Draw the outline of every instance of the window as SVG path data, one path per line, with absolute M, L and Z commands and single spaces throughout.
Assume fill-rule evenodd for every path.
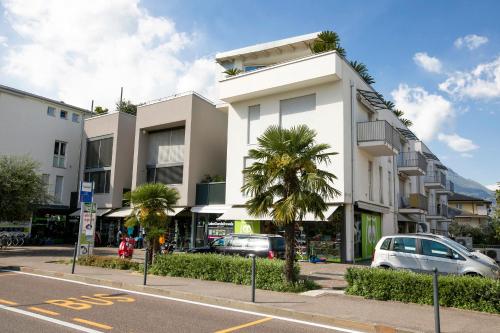
M 63 176 L 56 176 L 56 181 L 55 185 L 54 198 L 56 203 L 61 203 L 62 201 L 63 183 Z
M 368 169 L 369 193 L 369 200 L 372 201 L 373 201 L 373 163 L 374 162 L 370 161 L 368 163 Z
M 55 108 L 53 107 L 49 107 L 51 106 L 47 107 L 47 115 L 50 116 L 55 117 Z
M 42 174 L 42 183 L 45 188 L 45 189 L 47 192 L 47 194 L 49 189 L 48 186 L 49 188 L 50 175 L 48 174 Z
M 264 65 L 247 65 L 249 66 L 244 66 L 244 71 L 247 72 L 256 70 L 262 68 L 267 67 Z
M 380 203 L 383 204 L 384 204 L 383 191 L 383 170 L 381 166 L 379 166 L 379 195 Z
M 63 168 L 65 167 L 65 163 L 66 149 L 67 143 L 65 142 L 59 141 L 55 141 L 54 150 L 53 165 L 54 167 Z
M 422 251 L 422 255 L 437 257 L 444 258 L 449 258 L 449 254 L 451 254 L 451 250 L 447 246 L 435 241 L 423 239 L 421 241 Z
M 388 201 L 390 206 L 394 205 L 393 204 L 393 194 L 392 177 L 392 172 L 390 171 L 388 171 Z
M 178 166 L 160 167 L 147 167 L 147 182 L 150 183 L 176 184 L 183 184 L 183 165 L 176 165 Z
M 457 207 L 455 208 L 462 210 L 463 209 L 463 205 L 461 203 L 457 203 L 455 206 Z
M 89 182 L 94 182 L 94 193 L 99 194 L 106 193 L 110 193 L 110 186 L 111 170 L 103 170 L 101 171 L 86 171 L 84 175 L 84 181 Z
M 80 115 L 76 113 L 72 113 L 72 122 L 79 123 L 80 121 Z
M 260 117 L 260 105 L 256 105 L 252 106 L 249 106 L 248 110 L 248 114 L 247 137 L 247 143 L 250 144 L 255 144 L 257 143 L 257 139 L 260 134 L 259 130 L 258 132 L 258 128 Z
M 85 169 L 93 169 L 100 168 L 111 167 L 112 159 L 113 137 L 95 140 L 91 140 L 87 142 L 86 162 Z
M 60 118 L 63 119 L 67 119 L 68 113 L 67 111 L 61 110 L 60 113 Z
M 312 111 L 316 109 L 316 94 L 309 95 L 283 100 L 280 101 L 280 116 L 279 125 L 284 128 L 288 128 L 299 125 L 304 123 L 305 119 L 305 112 Z
M 386 238 L 383 242 L 380 247 L 381 250 L 389 250 L 391 241 L 391 238 Z
M 149 147 L 147 164 L 151 166 L 161 166 L 176 163 L 183 163 L 184 160 L 185 128 L 175 128 L 149 133 L 148 138 L 149 142 L 148 149 Z
M 394 240 L 393 250 L 397 252 L 414 253 L 416 253 L 416 240 L 415 238 L 403 237 L 395 237 Z

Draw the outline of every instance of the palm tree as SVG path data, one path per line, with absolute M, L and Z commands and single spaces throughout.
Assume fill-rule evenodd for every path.
M 350 64 L 358 73 L 367 84 L 371 84 L 375 83 L 375 81 L 373 77 L 369 74 L 367 66 L 364 63 L 356 61 L 349 61 Z
M 392 101 L 388 100 L 386 100 L 382 98 L 387 109 L 393 112 L 403 124 L 407 127 L 409 127 L 413 125 L 413 122 L 410 120 L 406 118 L 403 118 L 404 112 L 398 109 L 395 109 L 395 105 Z
M 319 53 L 331 51 L 336 50 L 338 54 L 342 56 L 342 57 L 346 57 L 346 53 L 345 49 L 340 46 L 340 37 L 336 32 L 332 31 L 324 31 L 319 33 L 316 40 L 310 45 L 310 48 L 313 53 Z
M 256 217 L 265 215 L 269 215 L 277 226 L 284 227 L 285 231 L 286 251 L 285 277 L 287 282 L 294 282 L 296 277 L 293 270 L 295 255 L 295 221 L 301 222 L 306 213 L 313 213 L 316 218 L 324 219 L 323 211 L 327 209 L 326 200 L 341 194 L 332 185 L 336 178 L 335 174 L 319 169 L 320 165 L 329 165 L 331 156 L 337 153 L 325 151 L 331 147 L 327 144 L 315 144 L 316 132 L 305 125 L 301 125 L 290 129 L 283 129 L 277 126 L 270 126 L 258 140 L 258 147 L 249 151 L 249 157 L 257 161 L 243 170 L 245 184 L 240 188 L 244 194 L 252 197 L 246 203 L 249 214 Z
M 179 194 L 177 190 L 160 183 L 147 183 L 137 187 L 134 191 L 126 193 L 125 198 L 130 201 L 133 208 L 132 213 L 127 219 L 125 224 L 128 228 L 137 225 L 143 227 L 148 241 L 147 242 L 151 260 L 153 254 L 159 250 L 158 243 L 159 236 L 163 234 L 167 231 L 168 221 L 167 211 L 173 212 L 172 206 L 176 204 L 179 199 Z
M 234 76 L 239 74 L 243 72 L 241 69 L 237 68 L 232 68 L 225 70 L 223 73 L 227 75 L 228 76 Z

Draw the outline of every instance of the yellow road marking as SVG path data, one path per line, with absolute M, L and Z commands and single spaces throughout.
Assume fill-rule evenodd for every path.
M 7 300 L 1 299 L 0 300 L 0 304 L 10 305 L 14 306 L 19 304 L 18 303 L 12 302 Z
M 59 315 L 59 313 L 52 311 L 37 307 L 36 307 L 32 306 L 34 307 L 29 307 L 28 309 L 42 313 L 49 315 L 53 315 L 54 316 Z
M 111 330 L 113 327 L 103 324 L 87 320 L 79 318 L 73 318 L 73 322 L 74 321 L 97 327 L 102 329 Z
M 274 318 L 268 317 L 265 318 L 251 322 L 237 326 L 232 327 L 227 329 L 217 331 L 214 333 L 227 333 L 231 332 L 244 328 L 256 325 L 272 320 Z

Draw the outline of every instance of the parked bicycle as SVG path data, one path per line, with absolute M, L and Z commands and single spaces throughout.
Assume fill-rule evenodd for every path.
M 2 232 L 1 232 L 0 235 L 0 248 L 4 248 L 14 246 L 23 246 L 24 244 L 26 235 L 23 233 Z

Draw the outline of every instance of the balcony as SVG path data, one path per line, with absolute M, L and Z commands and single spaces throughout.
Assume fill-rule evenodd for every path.
M 419 152 L 414 151 L 412 152 L 400 152 L 397 159 L 398 171 L 405 174 L 409 176 L 418 176 L 425 175 L 427 168 L 427 161 L 424 155 Z
M 444 190 L 446 187 L 446 177 L 444 173 L 440 171 L 434 170 L 435 171 L 430 171 L 428 170 L 426 175 L 424 178 L 424 186 L 428 188 L 429 189 Z
M 429 218 L 438 219 L 444 219 L 448 218 L 448 206 L 444 204 L 434 204 L 429 206 L 427 217 Z
M 378 120 L 380 121 L 363 122 L 357 123 L 357 139 L 359 147 L 374 156 L 391 156 L 397 154 L 401 149 L 401 141 L 399 132 L 386 121 L 384 120 Z
M 202 183 L 196 184 L 196 205 L 206 205 L 225 204 L 225 196 L 226 182 L 213 182 L 211 183 Z
M 341 60 L 335 51 L 313 55 L 280 63 L 226 78 L 219 82 L 219 99 L 229 103 L 240 101 L 307 87 L 341 79 Z
M 419 193 L 413 193 L 406 197 L 401 197 L 401 201 L 399 209 L 399 213 L 419 214 L 423 214 L 428 208 L 428 200 L 426 196 Z
M 450 195 L 454 193 L 454 183 L 448 180 L 446 181 L 446 185 L 444 189 L 436 189 L 436 193 L 443 194 L 450 194 Z

